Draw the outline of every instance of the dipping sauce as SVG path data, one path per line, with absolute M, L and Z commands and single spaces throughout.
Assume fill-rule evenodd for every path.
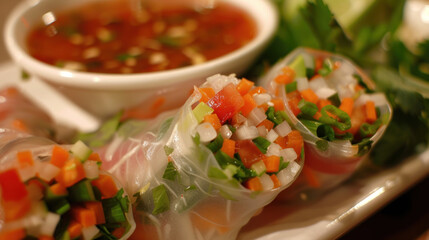
M 140 7 L 138 11 L 130 7 L 130 1 L 115 1 L 96 2 L 63 12 L 55 13 L 55 21 L 46 25 L 41 24 L 31 31 L 27 39 L 27 45 L 30 55 L 45 63 L 72 70 L 102 73 L 134 73 L 151 72 L 172 69 L 199 64 L 217 58 L 233 51 L 245 45 L 256 36 L 256 25 L 253 19 L 241 9 L 233 5 L 220 1 L 214 8 L 199 10 L 183 5 L 173 5 L 166 7 L 161 7 L 152 3 Z

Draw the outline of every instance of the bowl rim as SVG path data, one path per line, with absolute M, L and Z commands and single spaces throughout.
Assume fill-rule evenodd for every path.
M 30 73 L 40 77 L 47 81 L 58 85 L 79 88 L 113 90 L 123 90 L 140 88 L 153 88 L 165 86 L 178 83 L 200 77 L 206 73 L 225 65 L 238 61 L 243 57 L 252 52 L 252 50 L 260 48 L 267 44 L 274 34 L 278 24 L 278 14 L 272 2 L 268 0 L 252 0 L 252 5 L 246 0 L 228 0 L 227 2 L 240 7 L 252 17 L 255 22 L 257 29 L 257 35 L 248 43 L 239 49 L 217 58 L 198 65 L 191 66 L 157 72 L 128 74 L 113 74 L 82 72 L 62 69 L 42 62 L 37 60 L 28 54 L 18 43 L 15 32 L 21 20 L 21 16 L 29 11 L 42 1 L 26 0 L 17 5 L 8 17 L 5 25 L 4 36 L 7 50 L 15 63 Z M 252 11 L 258 11 L 260 15 L 255 15 Z

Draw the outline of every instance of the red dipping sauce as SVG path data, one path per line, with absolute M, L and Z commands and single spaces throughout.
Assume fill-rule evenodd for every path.
M 220 1 L 215 8 L 198 11 L 191 7 L 179 5 L 160 7 L 153 4 L 144 5 L 137 11 L 130 8 L 129 1 L 100 1 L 62 12 L 55 13 L 56 20 L 48 25 L 39 25 L 31 31 L 27 39 L 27 45 L 30 55 L 43 62 L 68 69 L 91 72 L 104 73 L 133 73 L 152 72 L 179 68 L 199 64 L 219 57 L 229 53 L 245 45 L 256 36 L 256 25 L 253 19 L 243 10 L 233 5 Z

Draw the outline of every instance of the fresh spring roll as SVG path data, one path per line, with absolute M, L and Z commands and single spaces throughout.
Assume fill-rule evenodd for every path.
M 356 66 L 344 57 L 326 52 L 316 50 L 299 48 L 278 63 L 265 75 L 260 79 L 259 83 L 286 103 L 286 112 L 293 126 L 300 131 L 304 138 L 305 153 L 306 161 L 301 179 L 295 183 L 302 188 L 314 189 L 327 189 L 336 185 L 351 175 L 358 167 L 371 148 L 381 137 L 391 117 L 391 108 L 383 93 L 374 92 L 374 83 Z M 294 189 L 300 189 L 294 185 Z
M 71 146 L 59 146 L 46 138 L 31 137 L 21 137 L 4 144 L 0 151 L 0 239 L 123 239 L 127 239 L 135 228 L 130 201 L 124 190 L 112 176 L 106 172 L 100 171 L 101 159 L 82 143 L 78 142 Z
M 295 180 L 302 168 L 303 162 L 302 154 L 303 138 L 299 132 L 291 128 L 287 122 L 282 101 L 273 97 L 260 87 L 254 87 L 252 82 L 245 79 L 238 80 L 235 76 L 213 75 L 201 86 L 195 88 L 193 93 L 181 108 L 149 122 L 140 122 L 132 121 L 123 123 L 111 142 L 100 156 L 106 162 L 107 170 L 118 177 L 135 199 L 133 203 L 137 229 L 130 239 L 235 239 L 241 227 L 246 224 L 255 213 L 269 203 Z
M 26 134 L 54 139 L 56 133 L 52 119 L 41 109 L 36 106 L 17 89 L 13 87 L 11 87 L 0 90 L 0 128 L 17 131 Z

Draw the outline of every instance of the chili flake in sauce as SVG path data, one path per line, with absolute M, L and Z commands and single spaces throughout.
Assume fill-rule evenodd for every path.
M 78 8 L 55 14 L 55 21 L 47 25 L 40 25 L 32 30 L 27 39 L 28 52 L 34 57 L 46 63 L 69 69 L 82 71 L 104 73 L 132 73 L 151 72 L 178 68 L 202 63 L 220 57 L 241 47 L 254 38 L 256 34 L 256 26 L 252 18 L 238 7 L 222 2 L 218 3 L 215 8 L 198 11 L 190 7 L 177 5 L 164 8 L 159 8 L 148 5 L 137 12 L 132 10 L 125 1 L 104 1 L 88 4 Z

